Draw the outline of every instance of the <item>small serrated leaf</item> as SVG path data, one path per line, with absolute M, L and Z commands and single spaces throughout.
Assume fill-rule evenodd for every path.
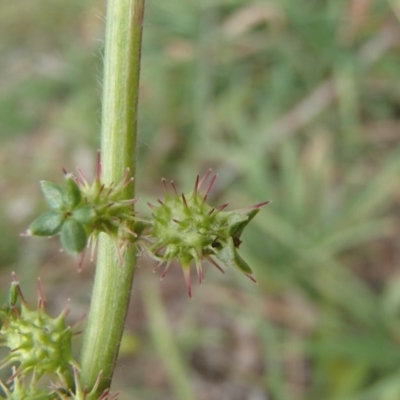
M 67 219 L 62 227 L 60 239 L 63 247 L 67 252 L 72 253 L 78 253 L 82 252 L 86 245 L 87 241 L 87 235 L 83 225 L 79 222 L 73 219 Z
M 62 195 L 63 203 L 67 210 L 71 210 L 78 206 L 81 201 L 82 196 L 79 188 L 77 184 L 73 178 L 71 174 L 66 175 L 62 191 Z
M 32 222 L 28 229 L 28 234 L 35 236 L 52 236 L 58 233 L 60 230 L 65 218 L 63 214 L 59 212 L 55 211 L 50 211 L 41 215 L 36 219 Z
M 62 188 L 58 185 L 51 182 L 46 181 L 42 180 L 40 183 L 42 192 L 49 207 L 55 210 L 59 210 L 62 209 L 63 205 L 63 192 Z

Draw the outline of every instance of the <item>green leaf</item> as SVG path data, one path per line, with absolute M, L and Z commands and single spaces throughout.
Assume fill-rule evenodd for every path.
M 62 195 L 63 203 L 67 210 L 72 210 L 79 205 L 81 201 L 82 195 L 81 197 L 81 192 L 77 184 L 73 178 L 71 174 L 66 175 L 63 187 L 63 191 Z
M 63 213 L 58 212 L 54 211 L 50 211 L 41 215 L 36 219 L 32 222 L 28 229 L 28 234 L 35 236 L 52 236 L 58 233 L 60 230 L 65 218 Z
M 255 216 L 259 211 L 258 207 L 257 209 L 253 209 L 247 213 L 243 214 L 243 213 L 232 212 L 228 219 L 229 231 L 231 236 L 239 239 L 244 229 L 248 224 Z
M 59 210 L 62 209 L 63 205 L 63 192 L 62 188 L 58 185 L 54 184 L 54 183 L 42 180 L 40 183 L 42 192 L 49 207 L 55 210 Z
M 93 223 L 96 219 L 97 215 L 94 209 L 91 205 L 84 205 L 74 210 L 72 214 L 73 218 L 79 222 L 83 224 L 89 224 Z
M 86 245 L 87 241 L 87 235 L 83 225 L 79 222 L 73 219 L 67 219 L 63 225 L 61 231 L 61 235 L 60 239 L 63 247 L 67 252 L 72 253 L 78 253 L 82 252 Z
M 9 296 L 9 300 L 8 304 L 11 305 L 9 306 L 17 304 L 18 300 L 18 292 L 17 288 L 18 286 L 18 282 L 12 282 L 10 287 Z
M 246 274 L 252 274 L 252 271 L 249 265 L 245 262 L 236 249 L 234 249 L 234 263 L 237 268 Z
M 251 274 L 252 271 L 248 264 L 244 261 L 238 253 L 237 249 L 236 249 L 232 238 L 229 238 L 226 244 L 223 244 L 222 248 L 216 255 L 216 257 L 230 267 L 234 267 L 238 269 L 246 274 Z
M 5 312 L 10 312 L 13 308 L 17 310 L 19 313 L 21 310 L 21 305 L 19 299 L 18 286 L 18 282 L 13 281 L 11 284 L 8 298 L 8 302 L 6 306 L 3 306 L 3 310 L 0 312 L 7 311 Z M 5 318 L 4 314 L 0 314 L 0 320 L 2 324 L 5 320 Z
M 235 256 L 235 249 L 234 244 L 232 238 L 229 238 L 226 244 L 222 244 L 222 249 L 218 251 L 216 255 L 219 260 L 223 262 L 229 266 L 233 265 Z

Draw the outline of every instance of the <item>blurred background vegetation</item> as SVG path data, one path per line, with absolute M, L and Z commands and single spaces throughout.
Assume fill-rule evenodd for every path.
M 195 176 L 211 167 L 220 175 L 211 201 L 218 205 L 228 200 L 233 210 L 271 198 L 272 203 L 261 211 L 246 234 L 241 249 L 259 283 L 257 287 L 232 269 L 222 275 L 207 267 L 205 285 L 194 288 L 194 300 L 188 300 L 179 267 L 173 268 L 162 283 L 151 273 L 155 263 L 140 255 L 125 336 L 113 388 L 121 391 L 121 400 L 400 400 L 400 185 L 400 47 L 400 0 L 148 0 L 145 19 L 140 106 L 137 194 L 143 205 L 150 196 L 162 196 L 161 178 L 174 179 L 185 192 L 191 189 Z M 41 275 L 50 313 L 57 314 L 71 297 L 70 321 L 74 322 L 87 311 L 94 264 L 87 261 L 81 274 L 77 272 L 77 261 L 59 251 L 58 240 L 28 239 L 18 236 L 45 206 L 37 183 L 41 179 L 62 181 L 62 166 L 73 172 L 78 165 L 91 177 L 99 141 L 103 37 L 105 0 L 4 0 L 0 2 L 0 260 L 1 296 L 5 299 L 11 270 L 16 270 L 29 300 L 35 304 L 35 278 Z

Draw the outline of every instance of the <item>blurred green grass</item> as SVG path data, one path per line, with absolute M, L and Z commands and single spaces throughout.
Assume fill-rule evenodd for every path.
M 241 248 L 255 271 L 258 287 L 246 281 L 234 270 L 220 276 L 208 269 L 206 285 L 195 290 L 193 302 L 187 300 L 179 270 L 172 271 L 160 286 L 148 286 L 161 291 L 163 302 L 135 290 L 127 325 L 136 345 L 124 352 L 116 373 L 115 389 L 122 388 L 122 399 L 184 399 L 213 400 L 271 399 L 276 400 L 398 400 L 400 396 L 400 253 L 399 249 L 400 89 L 398 78 L 400 32 L 397 1 L 369 0 L 284 1 L 220 0 L 174 0 L 160 2 L 148 1 L 144 28 L 137 197 L 161 194 L 160 178 L 175 179 L 182 189 L 192 187 L 194 176 L 212 166 L 219 175 L 213 200 L 216 204 L 230 200 L 232 207 L 241 207 L 269 199 L 273 202 L 259 213 Z M 58 242 L 28 241 L 17 236 L 43 205 L 37 183 L 39 179 L 61 180 L 61 167 L 71 170 L 80 165 L 89 176 L 99 141 L 102 45 L 105 1 L 14 0 L 0 2 L 0 162 L 0 227 L 3 233 L 0 248 L 1 285 L 5 290 L 11 269 L 16 269 L 27 291 L 37 273 L 42 276 L 50 307 L 61 308 L 65 298 L 72 297 L 77 315 L 88 306 L 87 290 L 93 265 L 88 264 L 82 277 L 75 273 L 74 261 L 58 252 Z M 134 287 L 147 287 L 152 263 L 142 257 Z M 166 312 L 167 322 L 156 319 Z

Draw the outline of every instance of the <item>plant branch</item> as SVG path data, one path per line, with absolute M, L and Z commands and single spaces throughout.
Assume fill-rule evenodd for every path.
M 134 176 L 135 170 L 135 162 L 138 96 L 144 0 L 109 0 L 107 10 L 102 113 L 101 154 L 102 166 L 102 181 L 106 184 L 119 182 L 128 167 Z M 101 380 L 98 390 L 99 394 L 110 385 L 117 356 L 130 296 L 136 259 L 136 252 L 134 246 L 128 246 L 122 253 L 122 267 L 118 260 L 115 242 L 107 235 L 101 234 L 99 239 L 97 264 L 91 305 L 84 337 L 81 358 L 81 379 L 84 387 L 92 388 L 101 371 Z M 124 199 L 134 198 L 134 184 L 127 186 L 124 192 Z

